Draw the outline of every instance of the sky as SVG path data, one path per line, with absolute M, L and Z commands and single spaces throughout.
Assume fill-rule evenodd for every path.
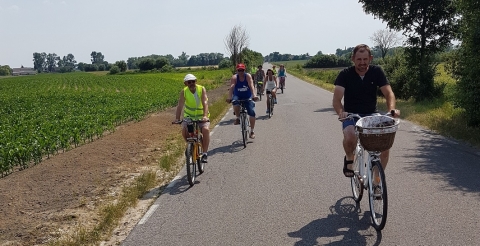
M 0 22 L 3 28 L 0 37 L 0 65 L 8 65 L 13 68 L 22 66 L 33 67 L 33 52 L 54 53 L 61 57 L 73 54 L 77 62 L 90 63 L 90 55 L 92 51 L 101 52 L 106 60 L 111 63 L 131 57 L 147 56 L 152 54 L 180 56 L 184 51 L 188 55 L 197 55 L 201 53 L 221 53 L 229 57 L 225 44 L 225 39 L 235 25 L 243 27 L 249 38 L 248 48 L 265 56 L 273 52 L 296 55 L 305 54 L 315 55 L 319 51 L 325 54 L 335 53 L 338 48 L 352 47 L 361 43 L 373 45 L 370 39 L 374 32 L 386 28 L 386 24 L 370 15 L 365 14 L 357 0 L 177 0 L 0 0 Z

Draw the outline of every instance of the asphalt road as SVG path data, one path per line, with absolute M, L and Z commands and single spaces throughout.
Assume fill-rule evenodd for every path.
M 234 116 L 231 109 L 212 132 L 209 159 L 205 173 L 197 177 L 197 183 L 190 189 L 184 169 L 158 199 L 122 244 L 125 245 L 393 245 L 478 245 L 480 241 L 480 150 L 470 148 L 463 144 L 445 138 L 407 121 L 402 121 L 391 151 L 390 161 L 386 170 L 389 202 L 387 223 L 383 231 L 377 232 L 371 225 L 368 200 L 365 196 L 358 206 L 352 199 L 349 179 L 342 175 L 343 155 L 341 125 L 332 109 L 332 93 L 288 75 L 286 82 L 285 94 L 279 94 L 273 117 L 269 120 L 265 113 L 266 107 L 265 100 L 256 103 L 257 123 L 255 128 L 256 138 L 243 149 L 240 126 L 233 125 Z

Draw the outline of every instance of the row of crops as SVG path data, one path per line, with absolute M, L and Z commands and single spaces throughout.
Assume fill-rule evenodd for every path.
M 144 118 L 147 114 L 173 106 L 177 103 L 179 91 L 183 88 L 183 77 L 186 73 L 161 73 L 118 75 L 100 75 L 80 72 L 67 74 L 42 74 L 41 75 L 0 79 L 0 169 L 1 177 L 9 174 L 16 168 L 22 169 L 42 161 L 42 159 L 56 153 L 95 139 L 102 136 L 105 131 L 113 131 L 115 127 L 125 122 Z M 216 70 L 212 71 L 200 70 L 194 72 L 200 83 L 209 89 L 217 86 L 231 76 L 231 72 L 224 70 Z

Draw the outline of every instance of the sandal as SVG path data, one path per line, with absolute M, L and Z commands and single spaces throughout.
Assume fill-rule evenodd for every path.
M 343 173 L 345 176 L 346 177 L 353 177 L 354 175 L 354 170 L 350 169 L 347 168 L 347 165 L 352 164 L 353 164 L 353 160 L 352 160 L 347 161 L 346 159 L 346 155 L 344 158 L 344 162 Z

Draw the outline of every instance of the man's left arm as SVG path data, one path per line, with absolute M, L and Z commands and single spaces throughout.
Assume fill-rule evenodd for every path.
M 208 120 L 208 98 L 207 93 L 205 87 L 203 87 L 202 90 L 202 99 L 201 97 L 203 108 L 203 119 L 204 121 Z
M 247 78 L 246 76 L 248 83 L 249 87 L 252 93 L 253 94 L 254 94 L 254 99 L 256 96 L 256 94 L 254 93 L 255 91 L 251 75 L 249 74 L 247 74 Z
M 380 89 L 384 96 L 386 100 L 386 104 L 388 111 L 389 112 L 396 109 L 396 99 L 392 89 L 390 85 L 388 84 L 386 85 L 381 87 Z

